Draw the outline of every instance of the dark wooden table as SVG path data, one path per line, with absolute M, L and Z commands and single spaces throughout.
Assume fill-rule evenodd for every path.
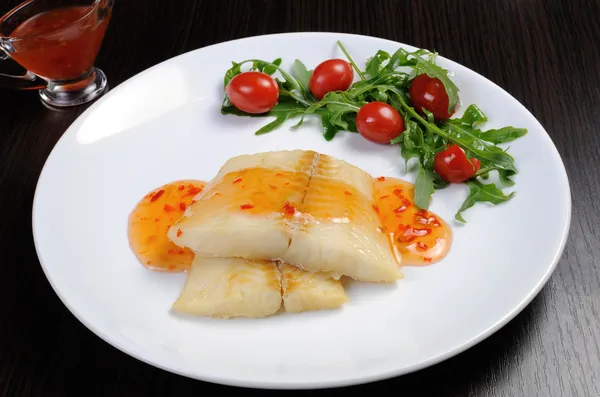
M 566 163 L 573 192 L 573 215 L 569 241 L 555 273 L 537 298 L 520 315 L 492 337 L 461 355 L 426 370 L 395 379 L 352 388 L 288 394 L 342 395 L 353 390 L 368 394 L 385 393 L 408 396 L 600 396 L 600 180 L 598 169 L 600 162 L 600 2 L 592 0 L 436 0 L 390 1 L 314 0 L 211 1 L 117 0 L 111 25 L 97 64 L 105 71 L 113 87 L 154 64 L 187 51 L 231 39 L 268 33 L 300 31 L 336 31 L 378 36 L 434 50 L 490 78 L 523 103 L 545 126 Z M 107 345 L 78 322 L 60 302 L 42 273 L 32 242 L 31 213 L 33 196 L 39 173 L 55 142 L 85 107 L 55 113 L 42 106 L 35 93 L 0 91 L 0 394 L 4 396 L 97 396 L 270 395 L 277 393 L 231 388 L 183 378 L 144 364 Z M 16 0 L 0 2 L 1 13 L 8 10 Z M 539 195 L 552 194 L 552 186 Z

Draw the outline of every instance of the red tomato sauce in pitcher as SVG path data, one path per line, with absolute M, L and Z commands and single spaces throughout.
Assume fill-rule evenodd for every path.
M 24 21 L 9 35 L 16 40 L 12 44 L 15 50 L 10 56 L 24 67 L 35 74 L 48 79 L 60 81 L 77 79 L 91 70 L 101 45 L 111 15 L 101 15 L 102 11 L 90 6 L 77 6 L 60 8 L 38 14 Z

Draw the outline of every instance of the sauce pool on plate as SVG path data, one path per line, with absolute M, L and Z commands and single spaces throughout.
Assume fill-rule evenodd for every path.
M 376 201 L 380 218 L 386 233 L 389 233 L 391 240 L 402 256 L 402 265 L 419 266 L 428 265 L 439 261 L 446 256 L 450 248 L 452 240 L 452 233 L 450 227 L 438 216 L 432 212 L 420 209 L 414 204 L 414 185 L 400 179 L 380 177 L 375 179 L 375 187 Z
M 195 254 L 187 248 L 183 249 L 177 246 L 168 239 L 167 234 L 168 229 L 181 217 L 189 205 L 193 203 L 193 198 L 204 188 L 205 182 L 194 180 L 181 180 L 164 185 L 147 194 L 136 206 L 129 216 L 128 229 L 128 234 L 130 246 L 141 263 L 152 270 L 175 272 L 189 270 Z

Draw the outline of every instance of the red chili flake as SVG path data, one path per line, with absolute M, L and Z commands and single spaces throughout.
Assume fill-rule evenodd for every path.
M 185 211 L 186 209 L 186 204 L 184 202 L 180 202 L 179 204 L 179 208 L 181 211 Z
M 393 194 L 397 196 L 401 196 L 401 195 L 403 192 L 403 190 L 399 188 L 397 188 L 393 190 Z
M 274 184 L 269 184 L 269 187 L 274 190 L 277 190 L 278 189 L 277 186 L 273 185 Z
M 417 237 L 413 236 L 406 236 L 402 235 L 397 238 L 397 239 L 398 242 L 405 243 L 411 242 Z
M 424 257 L 423 260 L 426 262 L 430 263 L 432 262 L 432 258 L 428 257 Z
M 275 176 L 279 177 L 284 175 L 281 173 L 277 173 Z
M 240 209 L 244 210 L 254 208 L 254 205 L 250 204 L 242 204 L 244 205 L 240 205 Z
M 172 255 L 176 253 L 176 251 L 172 249 L 169 249 L 168 252 L 168 254 Z
M 350 195 L 348 196 L 352 195 L 352 193 L 348 191 L 344 191 L 345 196 L 346 195 Z
M 239 183 L 242 182 L 242 178 L 236 178 L 233 182 L 233 184 Z
M 174 210 L 175 208 L 172 206 L 168 204 L 165 204 L 164 207 L 163 206 L 165 212 L 169 212 Z
M 154 220 L 154 222 L 159 222 L 160 218 L 159 217 L 155 217 Z
M 383 195 L 385 196 L 381 196 L 380 199 L 384 199 L 389 197 L 389 195 Z
M 430 216 L 429 218 L 428 216 L 427 223 L 429 224 L 436 227 L 440 226 L 440 224 L 438 220 L 435 216 Z
M 181 255 L 184 254 L 184 251 L 181 249 L 176 252 Z
M 408 207 L 412 205 L 412 204 L 408 199 L 404 198 L 402 201 L 403 204 Z
M 192 200 L 190 205 L 194 204 L 196 201 L 197 200 Z
M 182 229 L 178 229 L 176 233 L 176 236 L 179 237 L 184 233 L 180 230 Z
M 190 188 L 189 188 L 186 194 L 186 196 L 189 195 L 195 195 L 202 191 L 202 189 L 200 188 L 192 187 Z
M 185 189 L 185 186 L 183 185 L 179 185 L 178 187 L 178 191 L 179 189 L 180 191 Z
M 146 261 L 146 264 L 149 265 L 152 263 L 150 261 Z
M 291 182 L 287 182 L 283 184 L 286 186 L 290 184 L 290 183 Z
M 387 179 L 383 176 L 381 176 L 376 179 L 379 181 L 384 181 Z
M 373 204 L 372 206 L 373 210 L 377 213 L 379 213 L 379 208 L 375 205 Z
M 417 242 L 416 246 L 417 248 L 417 249 L 425 251 L 426 250 L 429 248 L 427 245 L 422 242 Z
M 163 195 L 165 191 L 161 189 L 157 193 L 153 195 L 150 201 L 151 202 L 153 202 L 157 200 Z
M 413 228 L 409 227 L 405 230 L 404 235 L 407 236 L 415 236 L 420 237 L 431 233 L 431 229 L 425 228 Z
M 395 209 L 394 211 L 398 213 L 403 212 L 408 208 L 404 205 L 402 206 L 401 206 Z
M 295 213 L 295 207 L 289 204 L 290 203 L 286 201 L 283 207 L 283 209 L 282 211 L 284 215 L 289 216 L 293 216 Z
M 425 218 L 419 215 L 415 215 L 415 221 L 420 224 L 428 224 L 428 220 Z

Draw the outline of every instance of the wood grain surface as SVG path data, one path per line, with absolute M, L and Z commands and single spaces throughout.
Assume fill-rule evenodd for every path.
M 572 186 L 573 214 L 569 241 L 555 273 L 537 298 L 516 318 L 492 337 L 458 356 L 436 366 L 399 378 L 351 388 L 285 393 L 289 395 L 341 396 L 353 391 L 372 395 L 423 396 L 600 396 L 600 194 L 600 116 L 600 2 L 592 0 L 415 0 L 411 1 L 377 0 L 258 0 L 254 1 L 146 0 L 117 0 L 109 31 L 97 63 L 106 73 L 112 86 L 161 61 L 190 50 L 236 38 L 276 32 L 311 31 L 347 32 L 382 37 L 416 46 L 433 49 L 494 81 L 526 106 L 546 128 L 564 159 Z M 57 298 L 41 270 L 32 242 L 31 213 L 34 190 L 42 167 L 56 141 L 85 107 L 55 113 L 42 106 L 35 93 L 0 90 L 0 396 L 159 396 L 276 395 L 280 392 L 231 388 L 183 378 L 146 365 L 109 346 L 77 321 Z M 16 0 L 0 1 L 0 14 L 9 10 Z M 539 195 L 552 194 L 552 185 Z M 2 70 L 13 69 L 7 62 L 3 62 Z

